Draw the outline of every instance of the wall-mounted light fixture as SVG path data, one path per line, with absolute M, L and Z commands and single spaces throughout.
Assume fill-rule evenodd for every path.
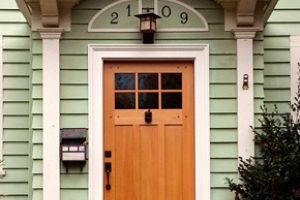
M 161 17 L 153 13 L 143 13 L 145 14 L 141 14 L 135 15 L 135 16 L 140 19 L 140 32 L 143 33 L 143 43 L 146 44 L 153 44 L 154 42 L 154 34 L 157 30 L 156 21 L 156 19 L 161 18 Z
M 249 75 L 248 74 L 244 74 L 243 77 L 243 87 L 242 85 L 243 90 L 248 90 L 249 88 Z

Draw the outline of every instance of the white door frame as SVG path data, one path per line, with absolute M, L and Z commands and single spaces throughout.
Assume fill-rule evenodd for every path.
M 194 75 L 195 131 L 195 200 L 210 200 L 210 139 L 209 100 L 209 45 L 100 45 L 96 44 L 94 45 L 89 45 L 88 50 L 89 106 L 89 200 L 104 200 L 103 187 L 103 111 L 103 66 L 105 60 L 194 60 Z

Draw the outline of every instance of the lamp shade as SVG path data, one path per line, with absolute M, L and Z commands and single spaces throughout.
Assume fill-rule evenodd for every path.
M 140 19 L 140 32 L 145 33 L 152 33 L 156 32 L 156 19 L 161 17 L 153 13 L 146 13 L 142 14 L 134 15 Z

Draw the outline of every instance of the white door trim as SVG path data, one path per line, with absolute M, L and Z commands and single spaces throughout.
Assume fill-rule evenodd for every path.
M 103 128 L 103 65 L 105 60 L 194 60 L 194 66 L 195 120 L 195 179 L 196 195 L 195 200 L 210 200 L 210 145 L 209 94 L 209 45 L 89 45 L 88 50 L 89 102 L 89 200 L 103 200 Z

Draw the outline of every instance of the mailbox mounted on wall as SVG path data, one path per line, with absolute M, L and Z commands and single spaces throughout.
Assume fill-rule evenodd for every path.
M 87 159 L 87 147 L 86 143 L 87 137 L 87 129 L 62 129 L 61 132 L 61 160 L 66 168 L 67 173 L 68 172 L 68 168 L 71 167 L 79 166 L 81 170 L 85 164 Z

